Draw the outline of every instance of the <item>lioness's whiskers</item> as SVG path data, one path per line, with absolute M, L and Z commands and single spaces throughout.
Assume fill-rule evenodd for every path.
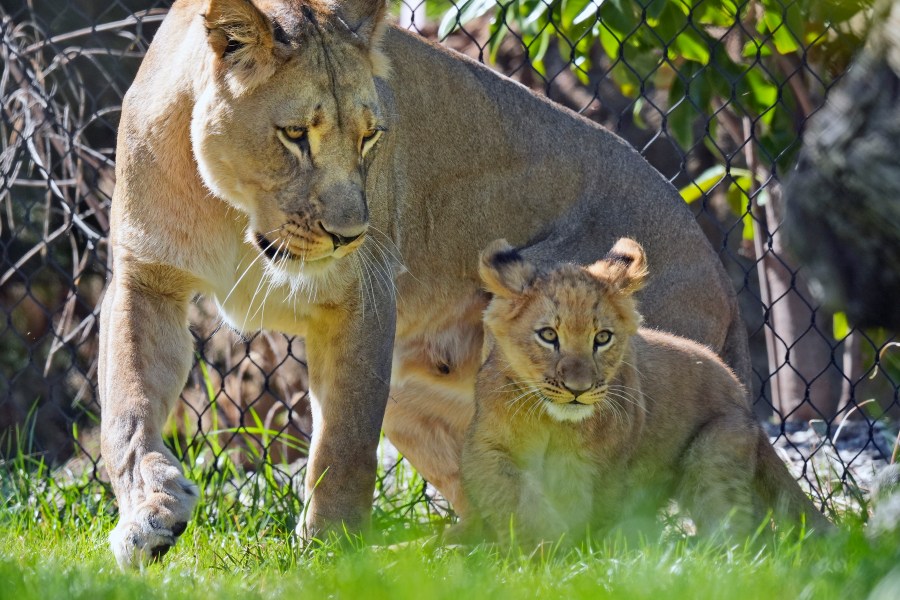
M 390 294 L 391 298 L 396 301 L 398 292 L 395 282 L 384 260 L 384 250 L 380 248 L 377 241 L 374 237 L 370 238 L 376 246 L 368 249 L 372 263 L 373 268 L 380 284 L 386 292 Z M 372 250 L 378 250 L 381 254 L 382 260 L 376 260 Z
M 264 252 L 258 252 L 256 256 L 239 277 L 229 291 L 225 298 L 221 303 L 223 307 L 246 275 L 256 262 L 260 260 L 264 256 Z M 275 242 L 270 242 L 265 250 L 270 249 Z M 248 251 L 244 255 L 239 263 L 243 261 Z
M 371 263 L 371 257 L 368 253 L 368 251 L 363 245 L 359 249 L 359 253 L 362 260 L 361 263 L 366 273 L 366 279 L 368 284 L 368 288 L 372 299 L 374 313 L 380 324 L 380 313 L 377 301 L 377 297 L 375 292 L 372 272 L 373 267 Z
M 362 258 L 357 254 L 352 262 L 354 271 L 356 275 L 359 298 L 360 308 L 363 320 L 365 320 L 365 311 L 366 307 L 365 305 L 364 284 L 363 275 L 360 263 Z
M 372 303 L 372 307 L 376 315 L 378 314 L 378 309 L 377 300 L 374 289 L 374 285 L 369 268 L 367 256 L 366 253 L 360 252 L 359 257 L 359 262 L 361 270 L 365 277 L 365 285 Z M 361 252 L 364 249 L 360 247 Z
M 394 259 L 414 280 L 419 281 L 416 277 L 408 268 L 403 257 L 400 249 L 390 236 L 373 225 L 369 227 L 376 233 L 382 236 L 385 241 L 383 242 L 372 236 L 373 242 L 374 242 L 386 250 Z
M 265 307 L 267 303 L 268 298 L 272 290 L 276 283 L 273 279 L 270 278 L 270 282 L 268 286 L 261 305 L 262 310 L 261 315 L 261 323 L 265 323 Z M 288 256 L 284 255 L 276 264 L 276 268 L 283 269 L 288 260 Z
M 260 278 L 260 279 L 248 306 L 242 325 L 242 329 L 246 330 L 246 327 L 248 319 L 252 321 L 258 313 L 259 309 L 255 310 L 251 317 L 250 312 L 263 285 L 267 280 L 271 283 L 271 278 L 265 270 Z M 276 250 L 276 254 L 280 253 L 286 243 L 286 240 L 281 240 Z

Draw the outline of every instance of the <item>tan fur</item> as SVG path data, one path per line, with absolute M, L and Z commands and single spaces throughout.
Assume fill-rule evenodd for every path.
M 503 241 L 493 243 L 482 255 L 480 270 L 484 285 L 494 296 L 485 313 L 487 359 L 479 372 L 476 390 L 476 413 L 465 443 L 462 458 L 462 475 L 472 521 L 483 521 L 493 536 L 508 543 L 512 534 L 524 545 L 566 537 L 569 542 L 630 519 L 651 516 L 670 498 L 676 498 L 691 514 L 702 534 L 725 526 L 740 534 L 751 534 L 771 508 L 783 520 L 797 525 L 804 514 L 808 524 L 820 530 L 829 526 L 780 462 L 747 404 L 745 391 L 729 368 L 705 347 L 674 335 L 637 327 L 641 320 L 632 295 L 646 283 L 647 271 L 643 250 L 631 239 L 621 239 L 604 259 L 584 268 L 564 263 L 542 273 Z
M 302 532 L 306 536 L 367 526 L 374 483 L 374 458 L 381 425 L 405 455 L 465 512 L 459 484 L 459 449 L 469 419 L 482 339 L 481 313 L 486 303 L 472 259 L 499 231 L 517 245 L 533 240 L 526 253 L 536 263 L 585 258 L 627 232 L 645 239 L 654 276 L 641 295 L 647 322 L 702 341 L 747 373 L 746 341 L 731 287 L 717 258 L 673 188 L 618 137 L 473 62 L 381 23 L 385 7 L 380 0 L 179 0 L 164 21 L 123 104 L 111 222 L 115 273 L 103 305 L 100 385 L 104 452 L 120 507 L 120 520 L 110 539 L 121 565 L 136 565 L 167 549 L 194 506 L 175 460 L 163 448 L 159 429 L 183 386 L 191 356 L 186 301 L 198 292 L 215 299 L 226 322 L 245 333 L 264 328 L 306 337 L 315 434 L 306 487 L 310 506 Z M 286 140 L 286 128 L 307 133 L 300 144 Z M 148 455 L 170 469 L 139 469 Z

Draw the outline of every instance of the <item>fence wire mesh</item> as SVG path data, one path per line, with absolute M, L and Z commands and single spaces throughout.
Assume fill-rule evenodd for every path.
M 795 161 L 805 123 L 819 109 L 861 45 L 867 12 L 864 4 L 769 0 L 632 1 L 560 0 L 410 0 L 392 7 L 399 24 L 484 62 L 529 87 L 619 133 L 680 189 L 728 270 L 739 296 L 752 348 L 755 408 L 795 474 L 808 482 L 821 505 L 834 509 L 859 500 L 877 466 L 890 460 L 896 432 L 900 359 L 889 351 L 890 332 L 849 328 L 843 316 L 820 309 L 799 266 L 781 241 L 781 181 Z M 168 6 L 166 2 L 67 0 L 33 0 L 0 6 L 2 112 L 0 170 L 0 407 L 1 457 L 28 455 L 53 468 L 52 482 L 109 498 L 99 452 L 96 377 L 98 308 L 109 271 L 108 214 L 114 181 L 115 141 L 121 100 Z M 192 331 L 197 343 L 195 366 L 167 429 L 167 441 L 208 494 L 224 494 L 242 506 L 282 505 L 288 513 L 300 514 L 303 467 L 311 428 L 303 341 L 267 331 L 242 339 L 219 325 L 212 302 L 201 298 L 193 306 Z M 386 447 L 378 488 L 382 508 L 395 501 L 402 516 L 444 515 L 448 507 Z M 413 486 L 420 492 L 399 500 L 389 490 L 396 485 Z

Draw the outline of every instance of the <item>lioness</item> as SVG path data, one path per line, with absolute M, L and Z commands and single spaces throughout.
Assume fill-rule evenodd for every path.
M 476 413 L 462 452 L 462 481 L 471 505 L 469 518 L 486 526 L 490 534 L 508 544 L 512 535 L 523 544 L 558 540 L 566 533 L 572 541 L 592 531 L 603 530 L 624 519 L 652 516 L 668 498 L 677 498 L 693 517 L 701 534 L 725 525 L 736 533 L 753 533 L 770 509 L 796 524 L 802 517 L 819 530 L 829 526 L 780 461 L 747 403 L 746 392 L 731 370 L 712 352 L 696 342 L 641 326 L 633 294 L 644 285 L 648 268 L 642 248 L 630 238 L 620 239 L 605 258 L 585 267 L 565 263 L 542 271 L 500 239 L 483 252 L 479 269 L 486 289 L 494 296 L 485 313 L 485 360 L 476 380 Z
M 102 306 L 99 390 L 102 412 L 102 451 L 119 506 L 120 520 L 109 538 L 120 565 L 139 565 L 165 552 L 186 525 L 197 495 L 160 437 L 162 425 L 186 381 L 193 351 L 186 310 L 197 292 L 214 298 L 227 322 L 242 332 L 268 328 L 306 337 L 315 433 L 306 477 L 308 507 L 303 534 L 311 537 L 335 528 L 364 529 L 371 511 L 379 433 L 381 426 L 416 467 L 465 513 L 458 473 L 462 437 L 473 410 L 474 381 L 482 339 L 481 314 L 486 302 L 471 258 L 499 233 L 518 244 L 531 240 L 530 254 L 547 260 L 588 258 L 626 232 L 644 239 L 655 275 L 642 297 L 648 322 L 705 342 L 744 374 L 749 372 L 745 334 L 732 289 L 717 258 L 673 187 L 617 136 L 471 61 L 383 24 L 384 0 L 179 0 L 165 18 L 123 103 L 117 150 L 117 183 L 112 204 L 113 275 Z

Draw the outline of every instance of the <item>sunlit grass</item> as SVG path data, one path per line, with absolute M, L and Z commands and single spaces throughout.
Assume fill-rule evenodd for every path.
M 875 589 L 879 598 L 896 598 L 900 590 L 900 538 L 868 542 L 856 526 L 826 540 L 780 541 L 767 548 L 731 547 L 699 543 L 693 540 L 648 540 L 629 547 L 620 540 L 598 542 L 593 548 L 529 555 L 486 547 L 459 549 L 410 545 L 394 548 L 347 544 L 302 550 L 288 531 L 275 528 L 251 535 L 193 523 L 162 564 L 150 566 L 142 573 L 121 573 L 115 565 L 105 539 L 114 519 L 102 515 L 90 520 L 74 518 L 52 523 L 30 520 L 27 516 L 4 513 L 0 532 L 0 596 L 6 598 L 136 598 L 257 597 L 426 598 L 512 598 L 541 596 L 571 598 L 865 598 Z
M 295 597 L 307 595 L 324 598 L 508 598 L 531 597 L 574 598 L 869 598 L 900 599 L 900 534 L 873 541 L 866 539 L 862 515 L 868 510 L 866 496 L 851 477 L 843 480 L 828 461 L 823 469 L 811 468 L 819 498 L 826 491 L 828 515 L 841 524 L 837 534 L 821 540 L 792 535 L 736 546 L 697 541 L 680 530 L 678 520 L 642 539 L 600 539 L 571 551 L 548 547 L 537 553 L 507 552 L 492 547 L 448 548 L 422 541 L 450 522 L 445 512 L 431 504 L 425 483 L 408 464 L 389 455 L 380 457 L 373 514 L 374 531 L 363 540 L 321 547 L 301 547 L 292 533 L 303 511 L 301 463 L 274 462 L 269 448 L 286 440 L 294 451 L 304 451 L 306 441 L 269 428 L 250 406 L 246 425 L 223 427 L 216 418 L 215 389 L 207 385 L 213 419 L 202 426 L 193 414 L 172 415 L 166 441 L 181 459 L 188 477 L 197 483 L 202 495 L 192 522 L 162 563 L 150 566 L 142 573 L 122 573 L 116 565 L 106 539 L 115 522 L 115 504 L 90 462 L 51 470 L 31 447 L 33 417 L 17 435 L 0 438 L 0 449 L 13 460 L 0 461 L 0 599 L 192 597 Z M 81 444 L 88 441 L 75 429 L 72 435 Z
M 137 573 L 123 573 L 117 567 L 105 540 L 115 521 L 115 508 L 108 491 L 87 472 L 80 474 L 53 471 L 21 447 L 12 461 L 0 462 L 0 598 L 20 599 L 77 598 L 277 598 L 281 597 L 402 599 L 445 598 L 676 598 L 862 598 L 900 598 L 900 534 L 868 541 L 860 517 L 846 513 L 837 534 L 822 538 L 788 535 L 739 545 L 697 541 L 673 526 L 641 538 L 598 539 L 571 551 L 548 547 L 539 552 L 507 551 L 493 547 L 447 548 L 425 539 L 448 520 L 427 502 L 424 483 L 405 462 L 380 461 L 388 467 L 379 471 L 374 512 L 375 531 L 364 540 L 354 539 L 341 544 L 302 547 L 292 533 L 303 507 L 293 487 L 300 478 L 285 465 L 240 466 L 226 448 L 216 458 L 207 444 L 183 450 L 188 474 L 200 483 L 202 498 L 192 523 L 162 562 Z

